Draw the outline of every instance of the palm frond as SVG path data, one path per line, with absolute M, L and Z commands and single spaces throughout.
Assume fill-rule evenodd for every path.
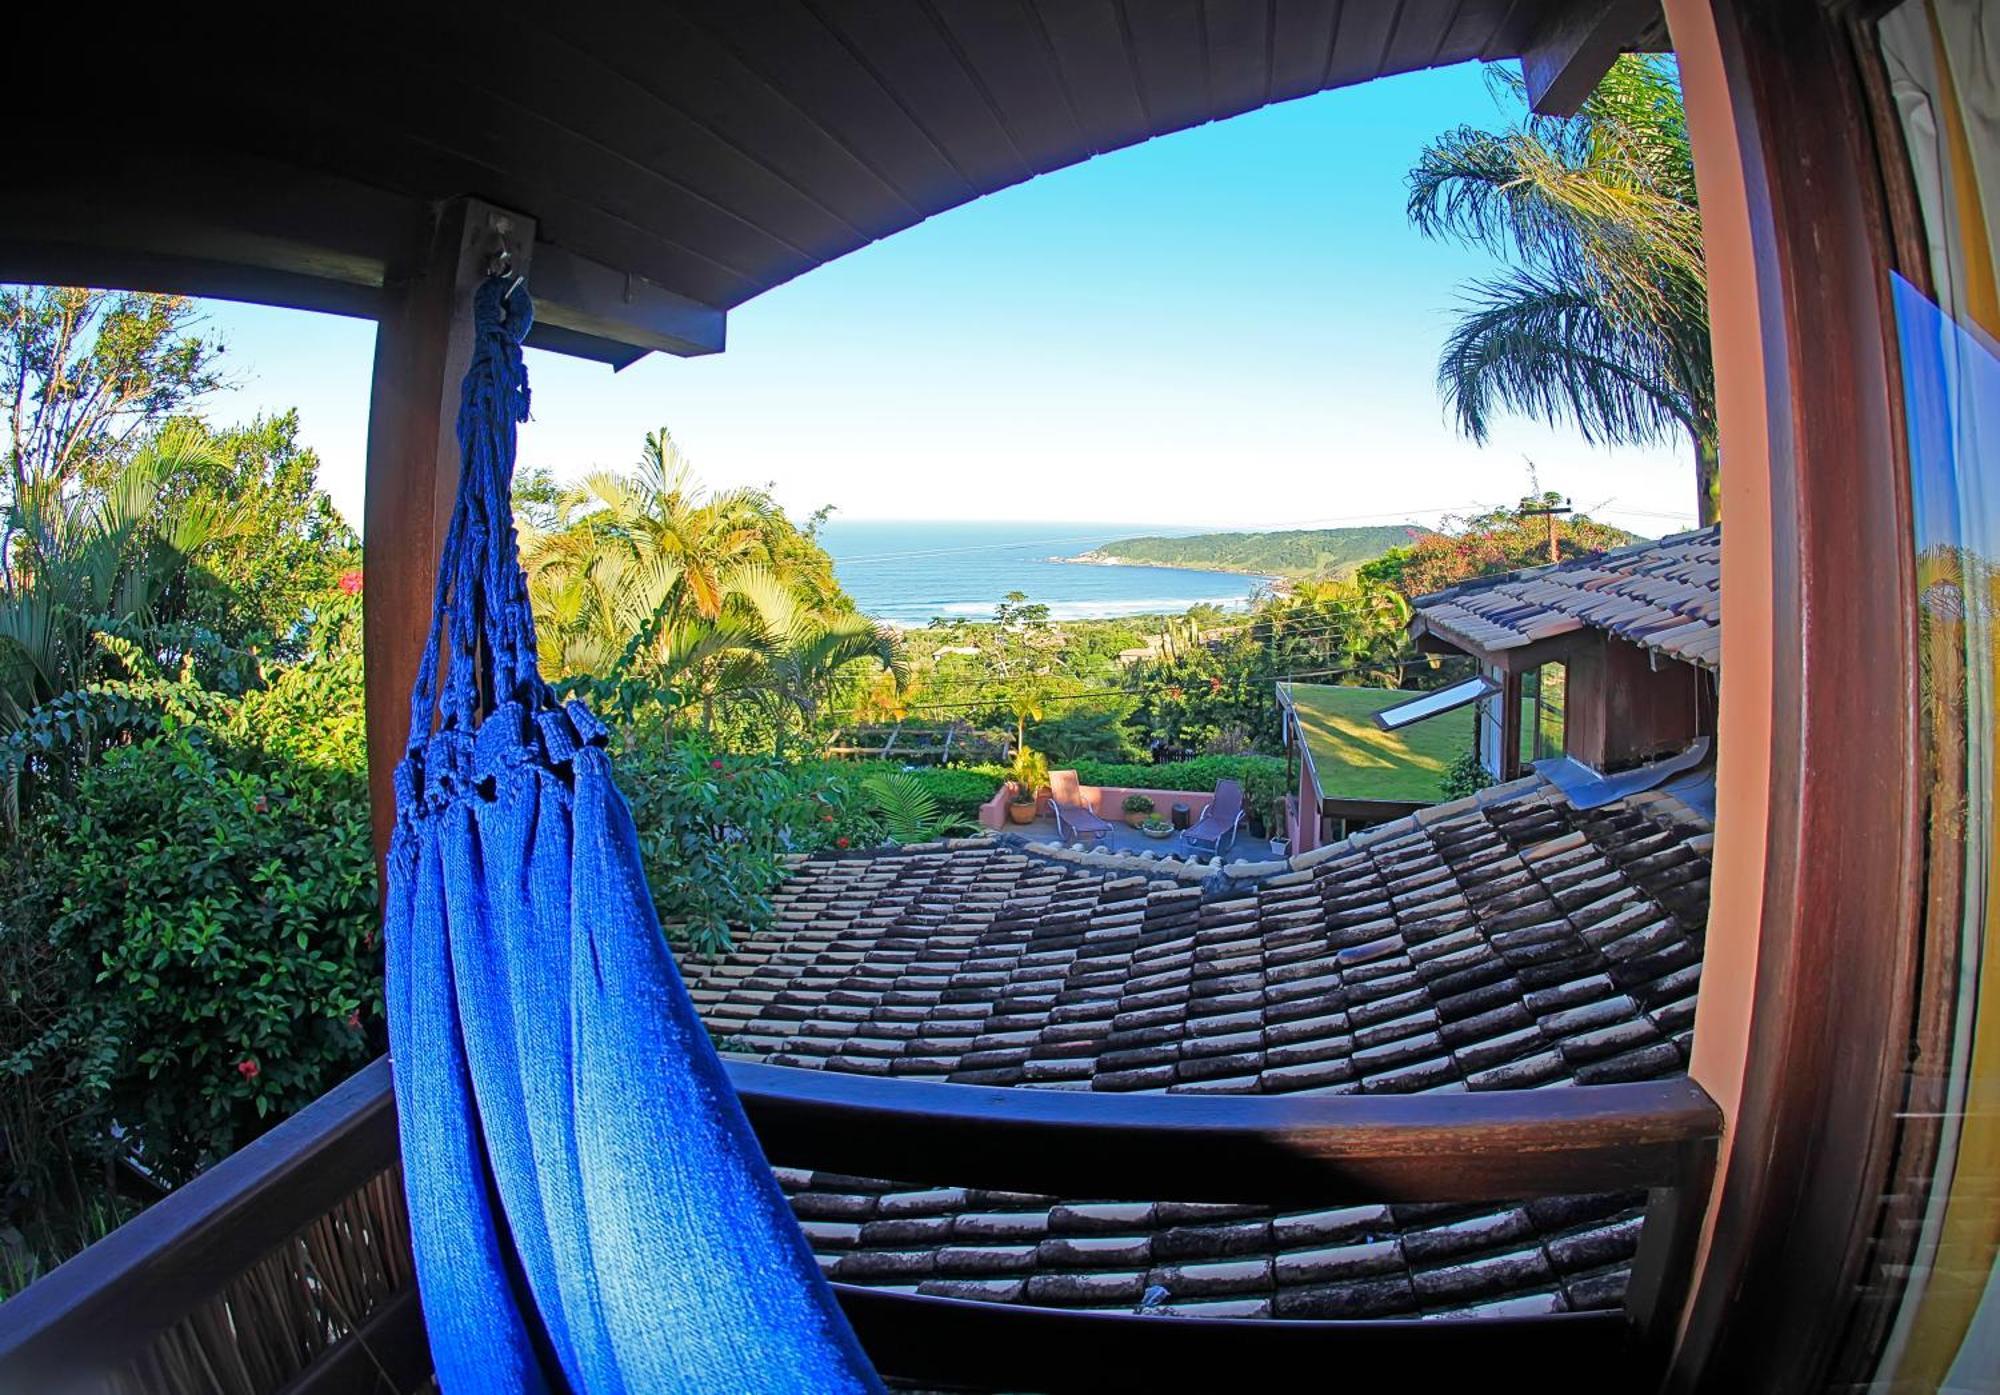
M 1673 386 L 1655 341 L 1626 327 L 1589 293 L 1547 281 L 1526 271 L 1481 284 L 1476 300 L 1450 335 L 1440 358 L 1438 384 L 1447 409 L 1467 436 L 1482 442 L 1488 438 L 1494 417 L 1503 408 L 1548 421 L 1573 423 L 1586 439 L 1597 444 L 1649 444 L 1669 438 L 1676 429 L 1692 429 L 1691 405 Z
M 915 776 L 907 772 L 881 772 L 866 778 L 862 787 L 871 809 L 882 821 L 891 838 L 900 843 L 929 841 L 955 829 L 960 822 L 944 817 L 936 799 Z

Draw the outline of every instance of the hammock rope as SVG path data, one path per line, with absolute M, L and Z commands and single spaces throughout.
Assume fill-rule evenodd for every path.
M 581 702 L 560 703 L 540 675 L 525 577 L 518 563 L 509 487 L 529 395 L 521 347 L 534 313 L 527 293 L 494 276 L 474 293 L 475 342 L 457 419 L 462 474 L 440 563 L 431 632 L 412 694 L 409 744 L 396 775 L 397 818 L 389 859 L 385 927 L 391 1052 L 420 1297 L 444 1392 L 832 1392 L 881 1390 L 772 1175 L 668 952 L 647 888 L 629 811 L 613 782 L 603 727 Z

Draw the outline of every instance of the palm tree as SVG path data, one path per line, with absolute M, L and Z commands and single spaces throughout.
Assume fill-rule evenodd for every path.
M 708 726 L 718 700 L 738 699 L 758 704 L 771 715 L 780 748 L 793 719 L 810 727 L 824 711 L 838 678 L 852 663 L 874 658 L 898 684 L 907 673 L 897 637 L 854 613 L 823 550 L 759 489 L 706 493 L 695 481 L 691 466 L 664 429 L 650 434 L 634 473 L 598 472 L 517 521 L 544 670 L 555 676 L 591 675 L 650 686 L 670 710 L 698 705 Z
M 143 666 L 162 656 L 144 651 L 149 627 L 169 618 L 198 551 L 232 532 L 238 521 L 223 507 L 210 503 L 164 500 L 162 489 L 173 475 L 219 463 L 218 447 L 197 425 L 181 421 L 165 428 L 110 471 L 100 486 L 67 489 L 53 477 L 31 481 L 12 503 L 7 532 L 12 541 L 8 579 L 0 585 L 0 738 L 10 752 L 0 763 L 0 802 L 10 822 L 18 807 L 22 764 L 12 744 L 40 710 L 109 672 Z M 87 730 L 74 733 L 87 746 Z
M 872 659 L 899 689 L 909 680 L 907 655 L 896 633 L 854 612 L 828 613 L 777 572 L 769 567 L 745 567 L 730 577 L 730 589 L 756 621 L 761 640 L 739 651 L 751 664 L 725 674 L 720 691 L 760 700 L 772 713 L 780 756 L 790 715 L 809 728 L 827 710 L 841 675 L 851 664 Z
M 1716 412 L 1700 222 L 1691 154 L 1678 80 L 1658 59 L 1622 57 L 1573 119 L 1529 117 L 1500 132 L 1462 126 L 1429 143 L 1409 177 L 1408 216 L 1424 236 L 1461 240 L 1515 261 L 1512 272 L 1474 284 L 1465 313 L 1441 352 L 1437 380 L 1448 409 L 1466 435 L 1483 442 L 1502 408 L 1574 426 L 1593 444 L 1655 444 L 1685 433 L 1695 452 L 1699 512 L 1704 525 L 1719 517 Z M 1517 99 L 1523 95 L 1519 78 L 1495 69 L 1497 84 Z

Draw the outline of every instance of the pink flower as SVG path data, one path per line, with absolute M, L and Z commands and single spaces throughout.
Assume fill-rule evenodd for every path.
M 359 1010 L 351 1011 L 346 1020 L 346 1023 L 349 1028 L 356 1030 L 360 1030 L 362 1025 Z
M 845 849 L 849 847 L 850 841 L 848 837 L 844 835 L 836 838 L 836 846 L 841 849 Z
M 254 1057 L 246 1057 L 237 1063 L 236 1068 L 240 1076 L 247 1081 L 255 1078 L 260 1072 L 260 1066 Z
M 719 771 L 723 769 L 725 763 L 719 758 L 712 758 L 710 762 L 711 769 Z
M 352 569 L 343 573 L 338 579 L 339 589 L 345 594 L 351 596 L 359 594 L 363 591 L 363 572 L 359 569 Z

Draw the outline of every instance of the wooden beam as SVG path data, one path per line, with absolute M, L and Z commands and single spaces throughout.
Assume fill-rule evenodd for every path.
M 1577 0 L 1552 10 L 1520 59 L 1531 108 L 1540 115 L 1561 117 L 1574 116 L 1621 54 L 1638 46 L 1642 35 L 1660 21 L 1660 0 Z
M 410 224 L 431 217 L 418 202 L 339 178 L 248 156 L 193 159 L 184 151 L 153 152 L 106 167 L 93 151 L 78 151 L 71 167 L 30 171 L 9 194 L 8 216 L 0 244 L 0 281 L 163 292 L 226 299 L 363 318 L 382 317 L 393 267 L 407 266 Z M 690 357 L 723 350 L 727 314 L 563 247 L 539 242 L 534 249 L 537 318 L 528 346 L 622 367 L 654 351 Z M 245 187 L 266 195 L 241 209 L 234 206 Z
M 1720 1115 L 1688 1079 L 1558 1089 L 1411 1095 L 1186 1097 L 1047 1091 L 899 1080 L 731 1061 L 728 1073 L 771 1162 L 865 1176 L 1073 1196 L 1107 1196 L 1119 1186 L 1137 1186 L 1151 1199 L 1307 1205 L 1351 1201 L 1479 1201 L 1678 1184 L 1687 1159 L 1684 1144 L 1719 1131 Z
M 623 362 L 608 353 L 581 352 L 621 367 L 653 350 L 685 357 L 718 353 L 725 349 L 725 312 L 668 291 L 650 282 L 549 243 L 538 243 L 534 252 L 536 324 L 528 345 L 575 353 L 581 350 L 562 348 L 571 339 L 627 348 Z
M 378 862 L 386 855 L 394 818 L 394 772 L 406 747 L 410 698 L 430 626 L 439 553 L 451 516 L 459 472 L 456 424 L 461 382 L 470 359 L 472 293 L 484 276 L 497 239 L 506 239 L 517 275 L 531 271 L 534 220 L 469 198 L 446 203 L 415 235 L 408 263 L 389 272 L 376 342 L 367 449 L 364 545 L 364 628 L 368 753 L 374 838 Z

